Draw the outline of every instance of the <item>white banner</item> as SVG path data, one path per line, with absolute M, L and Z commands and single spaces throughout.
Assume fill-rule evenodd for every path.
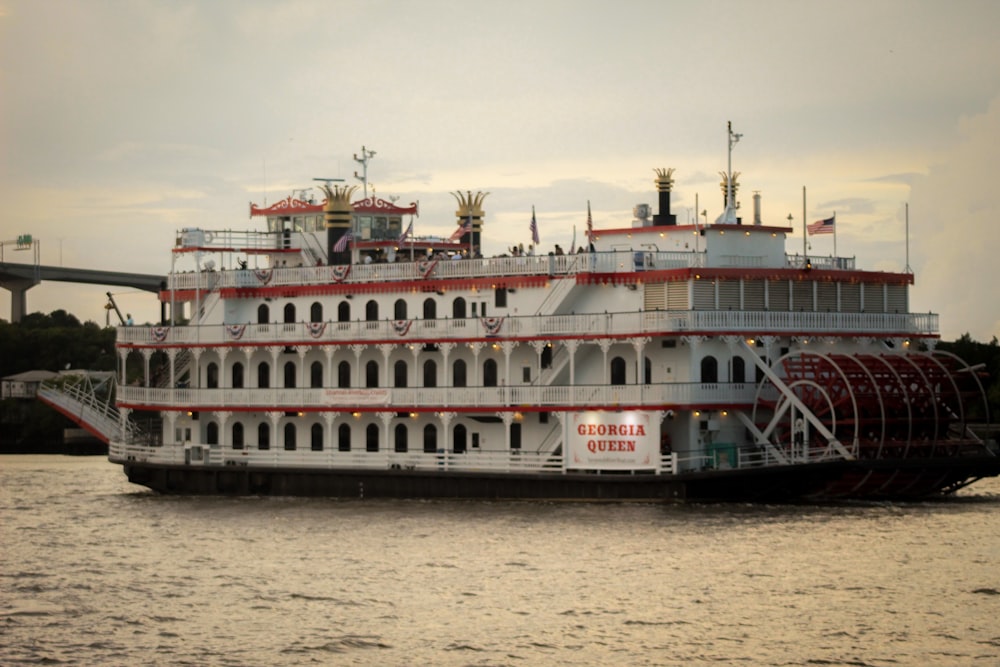
M 577 469 L 623 470 L 654 469 L 659 466 L 659 427 L 651 425 L 650 413 L 635 411 L 615 412 L 593 411 L 574 414 L 569 426 L 567 467 Z
M 390 391 L 384 388 L 382 389 L 375 388 L 369 389 L 331 389 L 324 389 L 325 400 L 327 404 L 333 404 L 349 406 L 360 406 L 381 405 L 388 404 Z

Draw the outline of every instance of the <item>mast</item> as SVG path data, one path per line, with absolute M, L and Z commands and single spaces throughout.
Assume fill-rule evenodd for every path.
M 727 121 L 727 170 L 724 175 L 725 179 L 725 209 L 723 213 L 716 221 L 717 223 L 732 224 L 737 224 L 736 208 L 735 201 L 735 191 L 734 174 L 732 170 L 732 154 L 733 148 L 743 135 L 741 134 L 732 132 L 732 121 Z

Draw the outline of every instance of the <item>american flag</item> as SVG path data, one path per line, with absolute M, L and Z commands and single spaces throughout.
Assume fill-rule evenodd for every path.
M 413 232 L 413 223 L 412 218 L 410 222 L 406 229 L 399 238 L 399 242 L 403 242 L 407 240 L 411 236 Z
M 593 224 L 591 212 L 591 207 L 588 199 L 588 209 L 586 225 L 586 232 L 588 240 L 591 241 L 593 240 Z
M 346 250 L 353 237 L 352 231 L 348 230 L 336 243 L 333 248 L 334 252 L 342 252 Z
M 810 224 L 807 227 L 808 235 L 823 234 L 831 234 L 835 232 L 835 215 L 832 217 L 820 220 Z
M 450 241 L 455 241 L 460 239 L 463 235 L 472 231 L 472 222 L 471 218 L 462 226 L 457 229 L 449 238 Z
M 532 241 L 535 245 L 538 245 L 540 241 L 537 222 L 534 207 L 532 207 L 532 216 L 530 224 L 530 229 L 531 233 Z

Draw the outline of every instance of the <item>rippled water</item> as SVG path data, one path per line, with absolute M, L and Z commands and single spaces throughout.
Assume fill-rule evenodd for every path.
M 191 498 L 158 496 L 127 483 L 120 469 L 99 457 L 9 456 L 0 458 L 0 653 L 1 664 L 301 665 L 1000 665 L 1000 482 L 979 483 L 949 502 L 835 506 L 666 506 L 651 504 L 373 501 L 273 498 Z

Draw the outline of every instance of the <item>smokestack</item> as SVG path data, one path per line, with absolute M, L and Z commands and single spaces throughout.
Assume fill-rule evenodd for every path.
M 754 205 L 754 212 L 753 225 L 762 225 L 761 212 L 761 196 L 759 191 L 754 191 L 753 197 Z
M 732 196 L 733 200 L 731 203 L 733 212 L 738 211 L 739 207 L 737 196 L 739 186 L 738 179 L 740 172 L 733 172 L 732 177 Z M 720 186 L 723 198 L 723 206 L 724 212 L 727 208 L 727 203 L 729 179 L 726 172 L 719 172 L 721 177 Z M 736 217 L 736 224 L 742 224 L 742 217 Z
M 350 240 L 342 242 L 346 234 L 351 233 L 353 208 L 350 199 L 357 186 L 341 186 L 325 184 L 321 186 L 326 195 L 326 202 L 324 206 L 324 221 L 327 232 L 327 253 L 329 265 L 337 265 L 350 264 L 352 244 Z
M 667 169 L 653 169 L 657 176 L 655 182 L 658 192 L 659 199 L 658 206 L 658 213 L 653 215 L 653 226 L 671 226 L 676 225 L 676 215 L 671 213 L 670 195 L 673 184 L 673 180 L 672 176 L 674 169 L 671 168 Z
M 471 231 L 464 232 L 459 239 L 464 249 L 469 251 L 470 256 L 481 249 L 481 237 L 484 212 L 482 208 L 482 202 L 489 193 L 477 192 L 474 196 L 469 190 L 465 193 L 458 191 L 452 194 L 458 202 L 458 208 L 456 212 L 457 223 L 461 229 L 471 220 Z

